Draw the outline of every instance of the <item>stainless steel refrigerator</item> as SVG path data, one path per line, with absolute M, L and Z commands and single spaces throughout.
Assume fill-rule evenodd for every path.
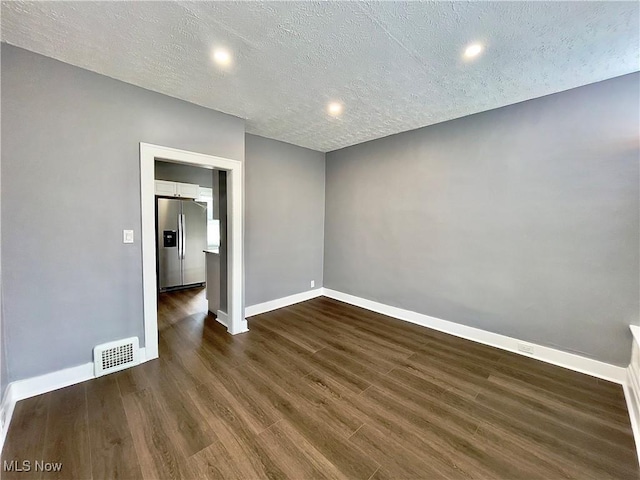
M 207 215 L 206 204 L 190 200 L 157 198 L 157 239 L 158 285 L 160 291 L 204 283 L 206 275 L 205 270 L 205 250 L 207 246 Z

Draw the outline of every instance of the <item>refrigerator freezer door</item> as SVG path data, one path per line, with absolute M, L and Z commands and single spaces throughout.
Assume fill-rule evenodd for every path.
M 207 227 L 206 204 L 192 201 L 183 201 L 182 211 L 183 215 L 183 267 L 184 275 L 183 279 L 185 285 L 205 282 L 206 278 L 205 264 L 206 262 L 204 250 L 207 248 Z
M 169 199 L 157 199 L 157 230 L 158 276 L 159 288 L 162 290 L 168 288 L 179 286 L 183 284 L 181 260 L 179 254 L 180 243 L 178 218 L 181 212 L 181 201 Z

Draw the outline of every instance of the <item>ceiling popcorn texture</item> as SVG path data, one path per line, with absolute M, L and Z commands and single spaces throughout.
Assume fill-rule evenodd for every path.
M 362 2 L 2 2 L 2 41 L 139 86 L 246 119 L 247 132 L 322 151 L 330 151 L 361 142 L 577 87 L 639 70 L 640 6 L 635 2 Z M 224 47 L 232 53 L 232 65 L 222 69 L 211 60 L 213 47 Z M 482 54 L 470 61 L 463 58 L 465 47 L 477 41 L 485 46 Z M 339 117 L 328 114 L 327 105 L 334 100 L 345 105 Z

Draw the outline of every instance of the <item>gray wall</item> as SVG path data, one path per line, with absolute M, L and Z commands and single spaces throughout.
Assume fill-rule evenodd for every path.
M 0 250 L 0 402 L 4 401 L 7 385 L 8 387 L 8 372 L 6 358 L 6 344 L 5 339 L 6 335 L 4 326 L 3 313 L 4 308 L 2 298 L 3 298 L 2 275 L 1 247 Z M 2 189 L 1 186 L 1 154 L 0 157 L 0 193 Z M 1 221 L 0 223 L 0 241 L 2 236 Z M 0 194 L 0 212 L 1 210 L 1 196 Z M 1 93 L 1 81 L 0 83 L 0 95 Z
M 244 121 L 240 119 L 142 89 L 10 46 L 2 43 L 2 116 L 1 131 L 2 153 L 2 203 L 1 207 L 4 316 L 9 377 L 11 381 L 91 362 L 93 345 L 136 334 L 143 341 L 142 299 L 139 141 L 244 160 Z M 135 245 L 122 244 L 122 229 L 135 230 Z
M 324 285 L 328 287 L 435 316 L 624 365 L 629 359 L 630 338 L 627 325 L 638 322 L 638 99 L 638 74 L 633 75 L 348 148 L 327 155 Z M 89 362 L 93 345 L 133 334 L 143 339 L 138 145 L 141 141 L 243 160 L 245 155 L 244 121 L 158 94 L 2 44 L 1 215 L 4 355 L 10 360 L 0 367 L 0 384 Z M 310 279 L 323 286 L 323 226 L 325 210 L 325 154 L 260 137 L 246 135 L 246 305 L 250 305 L 309 290 Z M 136 244 L 122 245 L 122 229 L 134 228 Z
M 155 179 L 177 182 L 197 184 L 203 187 L 213 188 L 213 170 L 161 161 L 155 161 Z
M 245 173 L 246 205 L 245 213 L 246 305 L 251 305 L 309 290 L 311 280 L 315 280 L 316 289 L 323 284 L 323 229 L 324 215 L 325 155 L 322 153 L 253 135 L 246 135 L 246 169 Z
M 572 352 L 622 366 L 629 363 L 631 336 L 627 325 L 639 322 L 639 74 L 633 74 L 569 91 L 354 146 L 327 154 L 324 282 L 326 287 L 440 318 Z
M 0 384 L 0 402 L 3 400 L 6 392 L 6 388 L 8 385 L 8 373 L 6 357 L 5 332 L 4 324 L 4 320 L 0 318 Z M 0 317 L 2 316 L 2 308 L 0 304 Z M 1 283 L 0 288 L 1 290 Z
M 0 402 L 4 399 L 7 387 L 9 382 L 8 377 L 8 372 L 6 356 L 6 348 L 5 337 L 6 335 L 4 325 L 4 320 L 0 318 L 0 347 L 1 351 L 0 356 Z M 1 310 L 0 311 L 0 315 L 2 315 Z
M 220 171 L 216 170 L 212 170 L 211 173 L 212 190 L 212 194 L 214 199 L 213 212 L 213 218 L 219 220 L 220 218 L 220 194 L 219 177 Z

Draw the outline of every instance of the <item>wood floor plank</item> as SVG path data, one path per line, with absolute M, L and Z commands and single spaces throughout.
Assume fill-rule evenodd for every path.
M 221 437 L 221 442 L 194 456 L 202 473 L 217 478 L 285 478 L 284 472 L 293 468 L 291 462 L 299 465 L 304 458 L 308 460 L 304 465 L 309 466 L 309 457 L 299 453 L 294 460 L 283 456 L 283 451 L 274 457 L 269 453 L 274 451 L 274 445 L 265 443 L 261 438 L 271 438 L 273 428 L 282 423 L 278 422 L 261 433 L 259 439 L 244 420 L 238 406 L 233 403 L 224 404 L 214 399 L 216 394 L 203 384 L 197 391 L 200 400 L 198 404 L 213 428 Z M 280 391 L 280 397 L 274 392 L 271 397 L 275 404 L 291 407 Z M 331 465 L 322 455 L 316 454 L 311 457 L 312 464 Z M 295 437 L 299 441 L 303 438 L 300 434 L 289 431 L 287 437 Z M 226 458 L 218 464 L 214 461 L 222 455 Z M 335 467 L 331 467 L 333 471 L 338 472 Z M 257 375 L 250 378 L 256 380 Z M 335 478 L 334 474 L 329 478 Z
M 356 413 L 351 409 L 346 409 L 332 401 L 332 399 L 311 388 L 304 381 L 302 376 L 291 375 L 291 371 L 284 366 L 276 363 L 266 357 L 258 357 L 256 362 L 249 363 L 245 368 L 250 369 L 252 373 L 261 376 L 266 385 L 270 385 L 271 389 L 283 389 L 298 409 L 310 413 L 329 428 L 340 433 L 346 438 L 363 425 L 364 421 L 361 416 Z M 264 367 L 268 368 L 269 376 L 263 375 Z M 287 409 L 283 409 L 283 415 L 287 414 Z
M 431 465 L 439 472 L 437 476 L 444 476 L 450 478 L 459 478 L 490 477 L 490 472 L 478 468 L 478 463 L 470 461 L 467 453 L 455 452 L 463 445 L 456 445 L 455 437 L 449 436 L 448 440 L 444 440 L 439 437 L 444 430 L 438 426 L 427 428 L 429 422 L 415 416 L 415 412 L 409 412 L 394 403 L 395 399 L 383 396 L 372 386 L 354 400 L 354 406 L 368 416 L 367 424 L 383 432 L 386 438 L 399 443 L 416 457 L 427 458 Z M 400 414 L 396 408 L 401 408 Z
M 291 312 L 290 317 L 294 318 L 297 323 L 303 322 L 311 331 L 319 332 L 323 340 L 339 338 L 342 345 L 357 346 L 364 348 L 369 353 L 373 352 L 376 357 L 392 362 L 406 358 L 416 351 L 404 348 L 377 335 L 372 335 L 365 331 L 356 329 L 348 323 L 338 322 L 329 322 L 319 313 L 310 312 L 307 302 L 290 306 L 287 311 Z M 339 343 L 334 341 L 333 346 Z
M 256 335 L 256 342 L 264 344 L 265 343 L 272 345 L 284 354 L 290 355 L 296 358 L 309 358 L 314 354 L 308 350 L 301 347 L 287 338 L 281 335 L 276 331 L 270 329 L 266 329 L 259 321 L 254 321 L 252 320 L 250 324 L 252 335 Z
M 35 479 L 40 478 L 42 472 L 37 472 L 34 468 L 27 471 L 16 471 L 14 466 L 10 471 L 4 467 L 6 462 L 13 462 L 16 467 L 23 469 L 23 462 L 28 461 L 32 463 L 37 459 L 43 459 L 44 442 L 33 441 L 45 436 L 51 395 L 44 394 L 17 402 L 13 415 L 13 419 L 5 441 L 5 446 L 2 452 L 2 471 L 0 477 L 4 479 Z
M 184 455 L 177 446 L 180 442 L 180 438 L 172 428 L 167 428 L 166 418 L 168 414 L 150 389 L 132 393 L 123 397 L 123 402 L 129 426 L 142 473 L 145 479 L 187 479 L 194 478 L 194 472 L 189 470 Z
M 216 365 L 215 361 L 199 355 L 185 355 L 181 360 L 186 370 L 203 380 L 196 390 L 200 390 L 204 386 L 216 391 L 217 395 L 231 403 L 237 404 L 239 408 L 238 412 L 250 426 L 253 431 L 257 434 L 279 421 L 282 417 L 278 411 L 268 400 L 261 396 L 254 386 L 244 377 L 243 372 L 233 369 L 226 369 Z
M 63 462 L 63 471 L 55 474 L 3 472 L 3 478 L 143 478 L 151 480 L 216 478 L 229 479 L 476 479 L 481 480 L 640 479 L 640 470 L 623 392 L 620 386 L 522 356 L 465 340 L 322 297 L 249 318 L 250 332 L 233 337 L 207 312 L 202 288 L 160 294 L 158 309 L 160 358 L 127 370 L 17 403 L 2 458 Z
M 116 378 L 121 395 L 125 395 L 141 391 L 149 387 L 148 376 L 147 372 L 156 368 L 156 366 L 151 362 L 147 362 L 147 363 L 140 365 L 135 368 L 128 369 L 111 374 L 113 378 Z
M 264 315 L 266 318 L 264 324 L 265 328 L 274 331 L 309 351 L 310 353 L 314 353 L 324 348 L 326 344 L 308 332 L 304 325 L 299 324 L 299 322 L 289 322 L 286 329 L 280 328 L 280 326 L 272 326 L 273 322 L 278 322 L 286 314 L 277 310 Z
M 279 411 L 268 398 L 261 394 L 260 388 L 250 381 L 244 371 L 232 371 L 226 372 L 218 378 L 224 390 L 226 390 L 233 397 L 234 401 L 241 404 L 246 415 L 251 418 L 255 433 L 259 433 L 279 421 L 282 417 Z
M 58 462 L 62 464 L 62 468 L 57 472 L 46 473 L 46 479 L 92 479 L 91 462 L 91 456 L 88 427 L 88 413 L 85 388 L 85 383 L 81 383 L 47 394 L 51 396 L 50 401 L 42 459 L 46 462 Z
M 260 434 L 260 440 L 270 456 L 280 467 L 283 473 L 283 478 L 300 479 L 349 479 L 316 448 L 314 444 L 309 441 L 301 434 L 286 420 L 282 420 Z
M 486 386 L 489 377 L 493 371 L 482 364 L 472 363 L 460 359 L 456 362 L 451 361 L 451 359 L 444 359 L 439 356 L 427 356 L 423 354 L 417 353 L 402 362 L 401 366 L 408 370 L 424 372 L 430 375 L 447 380 L 451 388 L 461 385 L 473 385 L 475 390 L 479 391 Z
M 255 453 L 251 448 L 235 438 L 232 437 L 227 443 L 218 442 L 193 456 L 190 461 L 195 472 L 194 478 L 199 478 L 229 480 L 237 480 L 271 478 L 279 478 L 275 476 L 269 477 L 266 471 L 260 468 L 260 462 L 256 460 Z
M 509 411 L 516 417 L 523 411 L 539 416 L 543 422 L 549 421 L 554 425 L 567 431 L 578 430 L 575 434 L 568 437 L 577 440 L 583 439 L 592 442 L 603 442 L 615 445 L 617 450 L 634 452 L 633 445 L 630 441 L 632 433 L 624 426 L 590 414 L 585 411 L 574 408 L 570 408 L 559 402 L 550 402 L 543 398 L 538 397 L 525 390 L 518 389 L 509 384 L 505 386 L 490 376 L 489 385 L 476 399 L 478 403 L 488 405 L 495 404 L 495 408 L 505 413 Z M 604 448 L 608 448 L 605 443 Z
M 402 359 L 409 357 L 412 353 L 399 358 L 395 355 L 390 355 L 383 350 L 376 350 L 372 348 L 365 343 L 358 340 L 352 335 L 346 333 L 336 334 L 335 332 L 331 333 L 318 328 L 312 323 L 306 323 L 305 328 L 312 332 L 322 340 L 325 345 L 333 350 L 345 355 L 360 358 L 379 372 L 384 374 L 394 369 Z
M 589 375 L 564 368 L 559 368 L 555 365 L 543 362 L 534 358 L 505 351 L 500 351 L 498 364 L 502 366 L 508 366 L 520 371 L 543 378 L 557 382 L 564 383 L 575 388 L 581 388 L 594 391 L 594 393 L 602 392 L 617 398 L 625 399 L 620 385 L 600 379 L 596 379 Z
M 364 381 L 370 384 L 378 378 L 385 376 L 370 365 L 365 358 L 345 354 L 331 347 L 328 347 L 315 353 L 313 358 L 319 363 L 326 364 L 332 364 L 340 367 Z
M 373 312 L 367 312 L 366 317 L 361 313 L 365 310 L 360 309 L 354 310 L 355 307 L 332 300 L 321 298 L 309 303 L 309 308 L 322 313 L 329 320 L 341 323 L 349 323 L 355 329 L 364 331 L 376 336 L 390 340 L 402 347 L 410 350 L 414 352 L 418 350 L 427 342 L 434 338 L 423 331 L 420 331 L 420 327 L 410 324 L 402 325 L 403 322 L 395 319 L 391 319 L 385 324 L 378 319 L 378 315 Z
M 610 422 L 626 427 L 628 423 L 628 412 L 619 405 L 604 405 L 587 394 L 571 396 L 564 391 L 556 392 L 547 388 L 542 388 L 523 379 L 503 375 L 499 372 L 492 372 L 489 379 L 490 383 L 500 383 L 504 385 L 508 385 L 515 390 L 526 392 L 530 395 L 552 403 L 568 406 L 578 411 L 585 412 L 597 418 L 603 418 Z
M 201 475 L 213 478 L 283 478 L 283 473 L 265 449 L 258 436 L 242 406 L 233 401 L 225 392 L 213 389 L 210 385 L 202 384 L 191 394 L 197 407 L 208 424 L 217 434 L 219 441 L 195 454 L 188 460 Z
M 261 363 L 268 362 L 275 367 L 287 369 L 288 375 L 295 378 L 302 377 L 313 371 L 312 361 L 311 363 L 312 354 L 306 353 L 292 352 L 282 347 L 282 343 L 275 343 L 272 338 L 261 339 L 257 337 L 259 340 L 248 346 L 245 353 L 249 361 Z
M 182 373 L 174 373 L 172 366 L 161 360 L 157 360 L 159 375 L 153 385 L 153 392 L 158 403 L 162 405 L 162 409 L 165 414 L 163 420 L 169 429 L 173 430 L 173 440 L 186 458 L 219 440 L 216 435 L 199 417 L 196 412 L 196 408 L 189 395 L 177 379 Z
M 570 430 L 561 431 L 562 435 L 558 436 L 549 433 L 531 413 L 528 409 L 523 409 L 515 416 L 501 409 L 495 409 L 482 403 L 461 398 L 460 401 L 468 413 L 481 420 L 481 425 L 489 425 L 494 429 L 501 432 L 505 437 L 517 437 L 531 448 L 541 447 L 549 461 L 557 465 L 562 464 L 563 459 L 575 461 L 577 458 L 576 467 L 586 467 L 585 472 L 591 472 L 596 476 L 605 474 L 610 463 L 600 458 L 593 444 L 590 449 L 584 450 L 579 447 L 575 446 L 571 438 L 575 433 Z
M 334 379 L 346 388 L 355 393 L 360 393 L 371 385 L 371 383 L 355 373 L 350 369 L 338 363 L 324 359 L 318 356 L 314 356 L 311 360 L 314 368 L 316 371 L 325 373 L 332 376 Z
M 361 395 L 367 398 L 377 391 L 388 398 L 396 398 L 397 403 L 402 404 L 404 408 L 435 425 L 440 425 L 451 433 L 455 433 L 463 437 L 474 434 L 479 424 L 479 420 L 468 410 L 468 400 L 450 391 L 440 392 L 437 386 L 417 377 L 407 375 L 403 377 L 388 377 L 376 383 L 375 388 L 369 389 Z
M 519 435 L 517 431 L 510 431 L 484 423 L 479 427 L 474 436 L 479 448 L 491 453 L 500 452 L 515 462 L 528 465 L 529 474 L 526 478 L 538 478 L 588 480 L 595 480 L 599 478 L 615 478 L 608 474 L 600 472 L 596 473 L 589 468 L 585 468 L 579 461 L 575 461 L 572 457 L 566 457 L 564 461 L 562 455 L 558 456 L 552 449 L 547 448 L 543 445 Z
M 319 417 L 314 414 L 313 410 L 306 408 L 302 405 L 284 389 L 274 383 L 270 384 L 256 371 L 251 368 L 247 368 L 244 373 L 250 378 L 253 383 L 261 385 L 260 391 L 271 399 L 273 403 L 277 405 L 283 416 L 294 428 L 310 442 L 333 464 L 346 476 L 357 479 L 368 479 L 379 466 L 375 460 L 359 448 L 350 445 L 347 440 L 342 436 L 341 431 L 333 428 Z
M 499 452 L 488 452 L 473 441 L 473 437 L 468 432 L 468 419 L 459 418 L 456 426 L 445 418 L 437 418 L 419 410 L 412 402 L 405 402 L 401 396 L 388 394 L 374 386 L 364 392 L 360 406 L 376 416 L 373 426 L 380 429 L 392 438 L 401 439 L 405 447 L 413 450 L 415 455 L 422 451 L 433 465 L 438 464 L 442 474 L 456 478 L 464 477 L 469 478 L 526 478 L 531 474 L 526 464 L 505 457 Z M 538 470 L 550 478 L 549 473 L 540 467 Z M 377 405 L 377 410 L 372 409 Z M 455 412 L 452 418 L 456 417 Z
M 637 470 L 633 465 L 635 453 L 621 449 L 616 445 L 610 445 L 594 437 L 580 435 L 575 429 L 566 427 L 545 419 L 531 411 L 522 409 L 514 416 L 514 409 L 510 409 L 502 402 L 492 402 L 482 397 L 478 399 L 476 408 L 481 412 L 484 422 L 496 427 L 500 427 L 502 431 L 525 438 L 538 445 L 546 445 L 553 457 L 558 451 L 570 458 L 579 459 L 580 463 L 588 467 L 594 472 L 601 476 L 617 472 L 624 476 L 629 473 Z
M 456 478 L 450 470 L 443 471 L 430 462 L 427 455 L 417 459 L 413 452 L 408 450 L 398 442 L 389 438 L 386 434 L 369 425 L 364 425 L 348 439 L 354 444 L 367 451 L 383 465 L 383 471 L 388 478 L 414 479 L 447 479 Z
M 112 376 L 104 376 L 86 384 L 90 448 L 93 480 L 104 479 L 135 479 L 142 478 L 142 474 L 136 454 L 119 390 L 117 379 Z

